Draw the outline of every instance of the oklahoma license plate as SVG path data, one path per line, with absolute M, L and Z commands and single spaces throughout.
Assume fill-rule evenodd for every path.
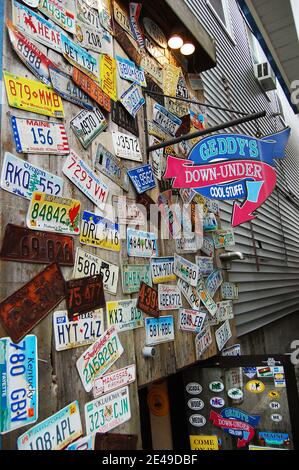
M 83 213 L 80 240 L 81 243 L 95 247 L 104 248 L 104 249 L 119 252 L 120 250 L 120 240 L 119 225 L 114 223 L 109 220 L 105 218 L 89 212 L 85 211 Z
M 138 194 L 140 194 L 156 187 L 156 183 L 155 183 L 153 171 L 151 165 L 145 165 L 140 167 L 134 168 L 127 172 Z
M 74 401 L 63 409 L 41 422 L 19 437 L 17 442 L 18 450 L 62 450 L 73 441 L 79 438 L 83 433 L 81 422 L 78 402 Z
M 93 108 L 93 104 L 89 97 L 78 87 L 75 84 L 70 77 L 70 76 L 54 68 L 51 67 L 49 68 L 52 85 L 55 91 L 64 99 L 79 106 L 83 107 L 87 109 L 92 110 Z
M 127 242 L 128 256 L 135 257 L 140 257 L 149 258 L 158 256 L 157 236 L 153 233 L 149 232 L 143 232 L 128 228 L 127 231 Z
M 61 155 L 68 154 L 70 150 L 65 126 L 61 123 L 27 118 L 22 118 L 11 116 L 11 122 L 17 153 L 24 153 L 47 154 L 54 154 Z
M 145 318 L 145 328 L 146 338 L 145 342 L 147 346 L 150 346 L 158 344 L 167 342 L 174 341 L 174 318 L 171 316 L 163 316 L 155 318 Z
M 135 161 L 142 162 L 143 158 L 140 149 L 139 141 L 137 137 L 113 131 L 112 134 L 112 138 L 114 149 L 115 154 L 119 157 L 125 159 Z
M 83 48 L 69 39 L 68 37 L 61 33 L 62 51 L 64 56 L 72 65 L 76 67 L 89 76 L 94 80 L 98 81 L 100 76 L 98 60 L 90 54 Z
M 122 300 L 106 302 L 106 306 L 107 322 L 108 327 L 115 326 L 117 332 L 121 332 L 135 329 L 143 326 L 143 316 L 141 311 L 136 307 L 137 303 L 137 299 L 130 299 L 126 300 Z
M 100 273 L 103 277 L 103 282 L 104 290 L 110 293 L 115 295 L 117 291 L 118 278 L 119 274 L 119 267 L 104 260 L 99 257 L 85 251 L 80 248 L 77 248 L 74 268 L 73 275 L 74 278 L 79 278 L 85 276 L 92 276 Z
M 4 434 L 24 426 L 34 423 L 38 418 L 38 369 L 37 338 L 33 335 L 28 335 L 19 344 L 14 344 L 10 338 L 0 338 L 0 367 L 1 389 L 0 414 L 0 434 Z
M 39 5 L 39 10 L 60 26 L 67 31 L 75 35 L 75 23 L 76 19 L 75 12 L 75 2 L 72 0 L 67 0 L 63 2 L 57 2 L 54 0 L 40 0 Z
M 138 265 L 132 264 L 134 265 L 122 265 L 122 288 L 124 294 L 130 294 L 139 292 L 141 282 L 144 282 L 151 286 L 152 282 L 150 270 L 150 265 Z
M 167 109 L 160 105 L 156 103 L 154 106 L 153 115 L 153 120 L 163 131 L 172 136 L 175 137 L 175 135 L 182 123 L 182 120 L 180 119 L 176 116 L 168 111 Z
M 103 183 L 88 165 L 88 164 L 81 159 L 72 149 L 70 154 L 65 161 L 62 171 L 86 196 L 89 199 L 101 210 L 104 210 L 108 195 L 109 190 L 107 185 Z
M 105 117 L 102 113 L 99 108 L 95 107 L 92 111 L 83 110 L 76 116 L 70 121 L 70 125 L 76 136 L 84 148 L 87 149 L 92 142 L 102 131 L 106 129 L 108 125 L 107 121 Z
M 192 286 L 196 286 L 198 282 L 199 276 L 199 269 L 197 265 L 182 257 L 176 254 L 175 253 L 174 260 L 174 272 L 178 277 Z
M 178 287 L 174 285 L 175 286 L 169 285 L 159 284 L 158 287 L 158 302 L 159 310 L 174 310 L 178 309 L 182 307 L 182 302 L 181 293 Z
M 174 257 L 162 257 L 158 258 L 151 258 L 151 270 L 153 283 L 156 284 L 174 281 L 176 280 L 176 276 L 174 272 Z

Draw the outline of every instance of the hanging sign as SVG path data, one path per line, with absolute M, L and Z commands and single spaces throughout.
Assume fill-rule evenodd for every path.
M 33 335 L 27 335 L 21 343 L 14 344 L 10 338 L 0 338 L 0 373 L 1 385 L 0 418 L 0 434 L 4 434 L 34 423 L 38 418 L 38 367 L 37 338 Z
M 96 81 L 99 80 L 99 64 L 97 59 L 90 54 L 83 48 L 69 39 L 68 37 L 61 33 L 62 51 L 64 56 L 72 65 L 76 67 Z
M 103 217 L 87 211 L 83 211 L 82 221 L 80 239 L 80 243 L 91 246 L 101 248 L 112 251 L 119 252 L 120 250 L 120 240 L 119 225 Z
M 165 35 L 161 29 L 154 21 L 147 17 L 143 17 L 143 24 L 146 32 L 161 48 L 166 49 L 167 47 L 167 40 L 165 36 Z
M 85 23 L 80 21 L 76 21 L 76 30 L 75 41 L 82 47 L 95 52 L 102 54 L 107 54 L 113 57 L 113 40 L 111 34 L 103 28 L 99 29 L 94 28 L 89 25 L 89 26 Z
M 52 117 L 63 118 L 64 116 L 64 110 L 60 96 L 51 88 L 37 81 L 14 75 L 5 71 L 3 72 L 8 100 L 10 106 L 34 113 L 40 114 Z
M 153 283 L 156 284 L 164 283 L 174 281 L 176 280 L 176 276 L 174 272 L 174 257 L 162 257 L 158 258 L 151 258 L 151 270 Z
M 265 387 L 264 383 L 258 380 L 252 380 L 246 383 L 246 390 L 249 392 L 256 394 L 264 393 Z
M 105 306 L 105 300 L 103 286 L 103 276 L 100 274 L 92 276 L 68 280 L 65 285 L 65 295 L 67 308 L 70 321 L 76 315 L 94 310 Z
M 132 115 L 135 119 L 138 112 L 142 107 L 145 104 L 145 100 L 142 94 L 140 87 L 134 83 L 120 96 L 119 100 L 122 104 L 131 115 Z
M 127 171 L 128 175 L 132 182 L 138 194 L 141 194 L 147 191 L 156 187 L 156 183 L 154 179 L 154 176 L 151 165 L 147 164 L 149 165 L 144 165 L 140 167 L 137 167 Z
M 61 123 L 27 118 L 22 118 L 11 116 L 11 122 L 14 140 L 16 145 L 16 151 L 20 153 L 51 154 L 64 155 L 70 152 L 69 144 L 65 126 Z
M 76 19 L 75 12 L 75 2 L 72 0 L 64 0 L 64 2 L 58 2 L 54 0 L 40 0 L 39 4 L 38 9 L 61 27 L 70 33 L 75 34 L 75 23 Z
M 113 155 L 101 144 L 99 144 L 97 150 L 95 165 L 96 170 L 98 170 L 119 186 L 125 191 L 128 192 L 129 190 L 129 180 L 127 174 L 123 165 L 121 161 Z
M 255 218 L 252 213 L 264 203 L 272 193 L 275 187 L 277 178 L 274 163 L 275 158 L 284 158 L 285 150 L 290 134 L 289 128 L 276 134 L 259 139 L 244 135 L 224 134 L 205 138 L 195 145 L 189 155 L 189 161 L 168 157 L 167 170 L 164 178 L 175 178 L 172 188 L 192 188 L 197 192 L 211 199 L 230 200 L 245 199 L 241 206 L 235 201 L 232 218 L 232 227 L 237 226 Z
M 144 265 L 126 264 L 122 266 L 122 289 L 124 294 L 130 294 L 139 292 L 142 281 L 143 282 L 150 286 L 152 285 L 152 282 L 150 270 L 150 265 L 148 264 Z
M 199 360 L 205 351 L 209 348 L 213 341 L 212 335 L 210 327 L 206 327 L 199 333 L 197 335 L 195 339 L 195 341 L 196 359 Z
M 137 257 L 150 258 L 158 256 L 157 237 L 155 233 L 139 231 L 129 228 L 127 230 L 127 248 L 129 257 Z
M 116 71 L 116 62 L 114 58 L 106 54 L 102 54 L 100 60 L 100 85 L 102 89 L 112 100 L 117 101 L 117 94 Z
M 136 365 L 132 364 L 116 371 L 108 373 L 101 377 L 98 377 L 94 382 L 93 393 L 95 398 L 112 391 L 134 382 L 136 379 Z
M 88 96 L 78 87 L 74 83 L 70 77 L 71 76 L 51 67 L 49 69 L 52 85 L 55 91 L 64 99 L 81 107 L 91 110 L 93 109 L 93 104 Z
M 107 323 L 108 327 L 114 326 L 117 332 L 127 331 L 143 327 L 143 316 L 141 311 L 137 307 L 137 299 L 130 299 L 126 300 L 121 300 L 106 302 L 106 307 Z
M 198 293 L 195 288 L 194 290 L 192 287 L 188 282 L 181 280 L 183 279 L 178 279 L 177 285 L 183 295 L 193 310 L 194 310 L 198 311 L 200 307 L 200 298 Z
M 141 13 L 142 5 L 141 3 L 134 3 L 130 2 L 129 5 L 129 12 L 130 16 L 129 17 L 130 21 L 131 31 L 135 40 L 136 40 L 140 48 L 144 48 L 144 40 L 143 35 L 140 28 L 139 22 L 139 18 Z
M 136 83 L 140 86 L 142 87 L 146 87 L 147 85 L 143 68 L 141 68 L 137 67 L 135 63 L 127 58 L 121 57 L 117 55 L 116 58 L 117 67 L 119 75 L 122 79 L 130 81 Z
M 142 282 L 140 286 L 140 288 L 138 298 L 137 308 L 143 312 L 149 315 L 154 317 L 158 317 L 159 315 L 158 302 L 158 295 L 156 290 L 150 286 L 143 282 Z
M 201 330 L 203 326 L 206 316 L 206 312 L 202 311 L 199 311 L 201 312 L 185 309 L 180 309 L 179 314 L 179 325 L 181 330 L 195 333 L 199 333 Z
M 114 207 L 115 207 L 117 220 L 119 224 L 124 225 L 132 225 L 136 226 L 145 225 L 146 221 L 146 216 L 145 211 L 141 209 L 134 199 L 128 198 L 125 196 L 113 196 L 113 203 L 117 202 Z
M 173 137 L 175 137 L 177 131 L 182 123 L 181 119 L 171 113 L 165 108 L 157 103 L 153 107 L 153 121 L 166 133 Z M 168 178 L 168 177 L 165 173 L 165 177 Z M 186 163 L 186 160 L 183 161 Z
M 115 154 L 119 157 L 125 159 L 135 161 L 142 162 L 143 158 L 140 150 L 140 146 L 139 141 L 136 137 L 119 132 L 113 131 L 112 134 L 112 140 Z
M 151 318 L 149 317 L 145 318 L 145 329 L 146 337 L 145 342 L 147 346 L 150 346 L 163 343 L 168 342 L 174 341 L 174 318 L 171 316 L 162 316 L 155 318 Z
M 104 109 L 109 112 L 111 111 L 111 101 L 109 96 L 105 94 L 98 84 L 91 78 L 83 73 L 75 67 L 73 69 L 73 73 L 72 77 L 75 83 L 87 94 L 94 100 Z
M 91 9 L 89 4 L 83 0 L 78 0 L 76 1 L 77 11 L 77 19 L 83 22 L 89 26 L 100 31 L 102 31 L 102 26 L 100 22 L 99 13 L 92 8 Z
M 70 126 L 83 147 L 87 149 L 95 138 L 108 127 L 108 123 L 105 117 L 102 113 L 99 108 L 95 107 L 91 110 L 83 110 L 70 121 Z
M 176 310 L 182 307 L 182 302 L 181 293 L 178 287 L 174 285 L 158 284 L 158 302 L 159 310 L 166 310 L 164 311 L 172 310 Z

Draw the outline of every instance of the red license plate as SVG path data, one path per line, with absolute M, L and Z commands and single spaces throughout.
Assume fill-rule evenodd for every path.
M 105 307 L 105 299 L 103 285 L 103 276 L 99 274 L 94 276 L 70 280 L 66 282 L 66 301 L 69 318 L 71 321 L 75 315 L 96 310 L 96 309 Z
M 157 291 L 143 282 L 142 282 L 140 286 L 139 296 L 138 297 L 137 308 L 147 314 L 154 317 L 158 317 L 159 315 L 158 302 L 158 295 Z

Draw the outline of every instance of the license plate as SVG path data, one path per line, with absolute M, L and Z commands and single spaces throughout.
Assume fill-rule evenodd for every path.
M 65 285 L 65 293 L 67 309 L 69 315 L 69 319 L 72 320 L 75 315 L 88 312 L 105 307 L 105 300 L 103 286 L 103 278 L 101 274 L 67 281 Z
M 112 121 L 120 127 L 128 131 L 128 132 L 137 136 L 139 135 L 138 120 L 133 118 L 121 104 L 122 103 L 112 101 L 111 112 L 111 117 Z
M 203 330 L 196 336 L 195 341 L 196 359 L 199 360 L 204 352 L 209 348 L 213 341 L 212 336 L 211 329 L 212 328 L 208 327 Z
M 91 8 L 82 0 L 77 0 L 77 18 L 86 24 L 100 31 L 102 30 L 102 28 L 98 12 Z
M 178 287 L 174 285 L 175 286 L 169 285 L 159 284 L 158 287 L 158 302 L 159 310 L 176 310 L 182 307 L 182 300 L 181 293 Z
M 106 54 L 113 57 L 113 43 L 111 34 L 103 28 L 97 30 L 97 29 L 87 25 L 83 22 L 77 21 L 76 24 L 76 34 L 75 39 L 78 44 L 82 47 L 95 52 L 102 54 Z
M 227 320 L 233 319 L 234 316 L 233 311 L 233 306 L 232 301 L 220 301 L 222 302 L 217 302 L 217 310 L 216 314 L 214 318 L 215 320 L 215 324 L 226 321 Z
M 167 342 L 174 341 L 174 320 L 172 316 L 162 316 L 157 318 L 145 318 L 145 329 L 146 337 L 145 341 L 147 346 L 149 346 Z
M 11 116 L 11 122 L 17 153 L 54 154 L 61 155 L 68 154 L 70 150 L 65 126 L 61 123 L 34 119 L 22 118 Z
M 159 315 L 158 302 L 158 295 L 157 291 L 143 282 L 142 281 L 140 288 L 138 299 L 137 308 L 139 309 L 143 312 L 149 315 L 154 317 L 158 317 Z
M 132 182 L 138 194 L 140 194 L 156 187 L 156 182 L 155 184 L 154 176 L 151 165 L 146 165 L 139 167 L 128 170 L 128 175 Z
M 175 239 L 176 250 L 178 253 L 185 254 L 191 254 L 196 253 L 200 250 L 201 244 L 201 237 L 196 234 L 193 234 L 191 238 L 187 237 L 183 237 Z
M 149 232 L 143 232 L 128 228 L 127 231 L 127 242 L 128 256 L 149 258 L 158 256 L 157 236 L 153 233 Z
M 113 155 L 101 144 L 99 144 L 97 150 L 95 165 L 96 169 L 105 175 L 127 192 L 129 191 L 129 180 L 127 174 L 123 165 L 121 161 Z
M 162 66 L 165 64 L 169 63 L 169 59 L 163 54 L 165 54 L 163 49 L 157 46 L 153 41 L 146 37 L 145 40 L 145 47 L 149 54 L 155 58 Z
M 93 110 L 93 104 L 89 97 L 78 87 L 74 83 L 70 77 L 71 76 L 51 67 L 49 68 L 52 85 L 55 91 L 64 99 L 79 106 L 83 107 L 89 110 Z
M 139 140 L 134 136 L 124 134 L 119 132 L 113 131 L 112 136 L 113 145 L 115 154 L 119 157 L 125 159 L 135 161 L 142 162 L 143 158 L 141 153 L 140 148 Z
M 145 225 L 147 217 L 146 216 L 146 211 L 141 211 L 134 199 L 127 198 L 126 196 L 113 196 L 113 202 L 115 208 L 117 220 L 119 224 L 124 225 L 135 225 L 133 226 L 140 225 Z
M 232 246 L 236 245 L 235 244 L 234 232 L 232 228 L 231 230 L 221 230 L 213 232 L 212 236 L 213 236 L 214 245 L 216 249 L 220 249 Z
M 215 335 L 216 341 L 218 348 L 219 351 L 221 351 L 232 336 L 229 320 L 226 320 L 220 328 L 215 331 Z
M 0 414 L 0 434 L 4 434 L 33 423 L 38 419 L 38 365 L 37 338 L 33 335 L 28 335 L 20 344 L 14 344 L 10 338 L 0 338 L 0 367 L 1 389 Z
M 183 331 L 198 333 L 200 332 L 203 326 L 206 316 L 206 312 L 202 311 L 195 311 L 187 309 L 181 309 L 179 312 L 179 321 L 180 329 Z
M 7 72 L 3 72 L 6 88 L 9 105 L 12 107 L 21 109 L 27 111 L 52 117 L 63 118 L 64 116 L 64 110 L 60 96 L 51 88 L 37 81 L 18 76 Z
M 112 391 L 134 382 L 136 379 L 136 366 L 137 365 L 133 364 L 128 366 L 110 373 L 106 374 L 103 376 L 96 379 L 94 383 L 93 393 L 95 398 Z
M 187 115 L 189 111 L 189 106 L 188 106 L 183 102 L 177 101 L 173 99 L 169 98 L 164 99 L 166 100 L 165 105 L 166 105 L 166 109 L 173 114 L 181 118 L 182 117 Z
M 158 258 L 151 258 L 151 267 L 152 279 L 154 284 L 164 283 L 174 281 L 176 280 L 176 276 L 174 272 L 174 257 L 162 257 Z
M 163 82 L 163 70 L 159 63 L 153 58 L 146 54 L 142 56 L 141 60 L 140 65 L 148 74 L 160 84 L 164 83 Z
M 221 270 L 215 270 L 210 274 L 206 280 L 205 285 L 205 287 L 210 296 L 213 297 L 223 281 L 222 272 Z
M 136 201 L 137 203 L 142 205 L 146 208 L 147 216 L 147 220 L 150 220 L 151 211 L 151 207 L 154 206 L 156 206 L 156 204 L 153 200 L 153 199 L 149 197 L 146 193 L 141 193 L 143 194 L 138 194 L 137 197 Z M 158 221 L 157 222 L 158 224 Z
M 58 264 L 53 263 L 41 272 L 16 292 L 4 300 L 0 304 L 0 320 L 4 329 L 14 342 L 18 343 L 23 338 L 52 310 L 62 301 L 65 295 L 64 288 L 64 279 Z
M 167 109 L 162 106 L 158 104 L 154 104 L 153 115 L 153 120 L 163 131 L 172 136 L 175 137 L 175 135 L 182 123 L 182 120 L 173 114 L 168 111 Z
M 161 29 L 154 21 L 147 17 L 143 17 L 143 24 L 145 29 L 147 33 L 161 48 L 166 49 L 167 47 L 167 40 L 164 33 Z
M 73 276 L 76 279 L 85 276 L 92 276 L 100 273 L 103 277 L 103 282 L 104 290 L 110 293 L 115 295 L 117 291 L 118 278 L 119 274 L 119 267 L 104 260 L 99 257 L 85 251 L 80 248 L 77 248 Z
M 175 275 L 192 286 L 196 287 L 198 282 L 199 276 L 199 269 L 197 265 L 176 254 L 174 256 L 174 271 Z
M 62 171 L 70 180 L 76 186 L 85 194 L 87 198 L 91 200 L 100 210 L 104 210 L 108 195 L 109 190 L 107 185 L 102 182 L 88 165 L 72 150 L 70 154 L 67 158 L 64 164 Z
M 103 310 L 95 310 L 95 311 L 82 314 L 76 317 L 76 321 L 69 321 L 67 311 L 56 311 L 53 315 L 53 326 L 55 341 L 55 345 L 56 351 L 60 351 L 84 346 L 92 344 L 104 334 L 104 327 Z
M 111 111 L 111 101 L 109 96 L 105 94 L 97 83 L 91 78 L 83 73 L 74 66 L 73 73 L 72 77 L 74 81 L 80 88 L 100 105 L 104 109 L 109 112 Z
M 64 56 L 72 65 L 76 67 L 89 76 L 94 80 L 98 81 L 100 76 L 98 60 L 90 54 L 83 48 L 69 39 L 68 37 L 61 33 L 62 51 Z
M 157 178 L 160 182 L 165 171 L 164 164 L 166 161 L 164 158 L 164 151 L 163 149 L 159 149 L 152 152 L 150 152 L 150 160 L 155 178 Z M 161 142 L 161 141 L 152 136 L 149 137 L 149 142 L 150 146 L 154 145 L 162 143 Z
M 83 244 L 101 248 L 112 251 L 120 252 L 120 240 L 119 225 L 114 223 L 109 220 L 105 218 L 89 212 L 83 211 L 82 222 L 80 238 L 80 242 Z
M 68 447 L 64 450 L 74 451 L 77 451 L 94 450 L 94 435 L 89 435 L 87 436 L 82 438 L 67 446 Z
M 83 148 L 87 149 L 95 138 L 103 131 L 107 128 L 108 124 L 105 117 L 102 113 L 99 108 L 95 107 L 92 111 L 87 110 L 83 110 L 74 118 L 70 121 L 70 125 L 76 136 L 80 142 Z
M 114 326 L 104 333 L 100 339 L 92 344 L 80 357 L 77 361 L 76 365 L 82 382 L 86 391 L 89 392 L 92 390 L 94 381 L 97 377 L 104 375 L 115 362 L 117 361 L 124 351 Z
M 103 55 L 103 53 L 100 57 L 100 85 L 102 89 L 112 100 L 116 102 L 118 98 L 117 95 L 117 85 L 116 66 L 116 62 L 114 58 L 108 55 Z
M 41 422 L 19 437 L 17 442 L 18 450 L 62 450 L 72 442 L 82 436 L 83 432 L 81 422 L 78 402 L 76 400 L 45 420 Z
M 32 10 L 14 0 L 13 0 L 12 17 L 13 24 L 21 31 L 34 40 L 58 52 L 62 53 L 60 34 L 60 29 Z
M 213 200 L 206 198 L 205 199 L 205 204 L 209 212 L 214 213 L 216 215 L 220 214 L 219 213 L 220 208 L 219 205 L 219 201 Z
M 150 265 L 137 265 L 122 265 L 122 289 L 124 294 L 130 294 L 139 292 L 140 286 L 142 282 L 144 282 L 149 285 L 152 285 L 152 282 L 150 270 Z
M 85 417 L 86 429 L 88 433 L 94 433 L 98 431 L 105 433 L 126 422 L 131 419 L 131 415 L 129 393 L 129 389 L 127 386 L 96 399 L 95 400 L 85 404 Z
M 117 23 L 126 31 L 126 33 L 133 37 L 132 34 L 129 17 L 125 9 L 115 1 L 113 2 L 114 14 L 114 18 Z
M 201 302 L 202 302 L 213 318 L 215 316 L 218 308 L 216 303 L 213 299 L 205 289 L 200 289 L 199 294 Z M 194 288 L 193 288 L 194 290 L 196 289 Z
M 132 61 L 126 58 L 121 57 L 117 55 L 116 58 L 118 72 L 120 77 L 125 80 L 133 82 L 139 85 L 139 86 L 146 87 L 146 81 L 144 71 L 142 68 L 137 67 L 135 63 Z
M 205 232 L 214 231 L 218 229 L 218 223 L 216 218 L 214 214 L 213 213 L 209 213 L 207 216 L 203 217 L 203 229 Z
M 178 279 L 177 285 L 183 295 L 189 304 L 192 309 L 198 311 L 200 307 L 200 298 L 198 292 L 189 284 L 181 279 Z
M 75 14 L 75 2 L 72 0 L 67 0 L 63 2 L 58 2 L 58 3 L 54 0 L 40 0 L 39 5 L 39 10 L 64 29 L 70 33 L 75 34 L 75 23 L 76 19 Z
M 68 234 L 79 235 L 80 201 L 56 196 L 49 195 L 39 192 L 34 192 L 31 199 L 27 215 L 27 226 L 34 230 L 39 230 L 63 233 Z
M 143 327 L 143 316 L 141 311 L 136 307 L 137 303 L 137 299 L 131 299 L 129 300 L 125 300 L 111 301 L 106 303 L 107 324 L 109 328 L 112 326 L 114 326 L 117 332 L 121 332 L 135 329 Z
M 176 66 L 172 64 L 166 64 L 164 68 L 163 69 L 163 90 L 165 95 L 172 96 L 176 96 L 177 88 L 181 71 L 181 68 Z
M 221 296 L 223 300 L 237 300 L 239 295 L 238 291 L 238 287 L 236 284 L 227 282 L 224 282 L 221 286 Z
M 200 275 L 205 277 L 210 275 L 213 271 L 213 258 L 211 257 L 207 257 L 197 256 L 196 259 L 196 263 L 198 266 Z
M 133 84 L 121 95 L 120 100 L 120 101 L 127 111 L 135 118 L 138 112 L 145 103 L 145 100 L 142 94 L 141 90 L 139 86 L 135 84 Z
M 214 253 L 214 246 L 213 241 L 208 238 L 204 237 L 202 246 L 201 251 L 209 257 L 213 257 Z
M 0 258 L 4 260 L 42 264 L 48 264 L 54 262 L 67 266 L 73 266 L 74 262 L 74 241 L 72 237 L 68 236 L 36 231 L 32 231 L 25 227 L 8 224 L 6 227 L 0 255 Z

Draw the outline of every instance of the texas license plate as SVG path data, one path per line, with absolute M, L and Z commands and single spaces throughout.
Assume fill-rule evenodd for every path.
M 24 153 L 47 154 L 54 154 L 61 155 L 68 154 L 70 150 L 65 126 L 61 123 L 27 118 L 22 118 L 11 116 L 11 122 L 17 153 Z
M 20 343 L 14 344 L 10 338 L 0 338 L 0 367 L 1 389 L 0 414 L 0 435 L 33 423 L 38 419 L 38 369 L 37 338 L 33 335 L 28 335 Z
M 114 149 L 115 154 L 119 157 L 125 159 L 135 161 L 142 162 L 143 158 L 140 149 L 139 140 L 134 136 L 128 135 L 118 132 L 112 131 L 112 138 Z
M 160 105 L 156 103 L 154 106 L 153 116 L 153 120 L 163 131 L 172 136 L 175 137 L 175 135 L 182 123 L 182 120 L 173 114 L 168 111 L 167 109 Z
M 48 264 L 54 262 L 67 266 L 73 266 L 74 262 L 74 242 L 73 238 L 69 236 L 39 231 L 33 231 L 25 227 L 8 224 L 6 227 L 0 254 L 0 258 L 4 260 L 11 261 L 25 262 L 29 263 Z
M 109 220 L 105 218 L 89 212 L 83 211 L 82 222 L 80 238 L 80 242 L 83 244 L 106 249 L 107 250 L 119 252 L 120 250 L 120 240 L 119 225 L 114 223 Z
M 74 316 L 83 313 L 89 312 L 99 308 L 103 308 L 105 305 L 105 300 L 103 286 L 103 278 L 101 274 L 96 275 L 67 281 L 65 285 L 65 291 L 66 303 L 69 316 L 69 319 L 73 320 Z
M 124 225 L 129 225 L 140 226 L 145 225 L 147 218 L 146 214 L 146 210 L 141 210 L 140 206 L 136 203 L 134 199 L 128 198 L 125 196 L 113 196 L 113 202 L 115 209 L 117 220 L 119 224 Z
M 141 311 L 136 307 L 137 299 L 130 299 L 126 300 L 111 301 L 106 303 L 107 324 L 109 328 L 115 325 L 116 331 L 121 332 L 135 329 L 143 326 L 143 316 Z
M 49 68 L 52 85 L 55 91 L 64 99 L 79 106 L 83 107 L 87 109 L 92 110 L 93 108 L 93 104 L 89 97 L 77 86 L 75 84 L 70 77 L 70 76 L 54 68 L 51 67 Z
M 156 318 L 145 318 L 145 329 L 146 337 L 145 342 L 147 346 L 150 346 L 158 344 L 167 342 L 174 341 L 174 318 L 171 316 L 163 316 Z
M 73 276 L 76 279 L 85 276 L 92 276 L 100 273 L 103 277 L 103 282 L 104 290 L 110 293 L 115 295 L 117 291 L 118 278 L 119 274 L 119 267 L 104 260 L 99 257 L 85 251 L 80 248 L 77 248 Z
M 81 355 L 76 364 L 82 382 L 86 391 L 90 392 L 92 389 L 94 381 L 97 377 L 104 375 L 115 362 L 117 361 L 124 351 L 114 326 L 104 333 L 100 339 L 94 343 Z
M 138 265 L 132 264 L 134 265 L 122 265 L 122 288 L 124 294 L 130 294 L 139 292 L 140 286 L 142 282 L 144 282 L 149 285 L 152 285 L 152 282 L 150 270 L 150 265 Z
M 56 311 L 53 315 L 53 328 L 55 340 L 55 347 L 57 351 L 60 351 L 85 346 L 91 344 L 101 337 L 104 332 L 104 325 L 103 310 L 99 309 L 94 311 L 81 314 L 76 317 L 74 321 L 69 321 L 67 311 Z
M 90 54 L 83 48 L 69 39 L 68 37 L 61 33 L 62 51 L 64 56 L 71 64 L 79 69 L 85 73 L 89 76 L 94 80 L 98 81 L 100 76 L 98 60 Z
M 99 108 L 95 107 L 92 111 L 87 110 L 83 110 L 76 116 L 70 121 L 70 125 L 76 136 L 84 148 L 87 149 L 91 143 L 102 131 L 106 129 L 108 125 L 107 121 L 105 117 L 102 113 Z
M 101 210 L 104 210 L 108 195 L 109 190 L 107 185 L 102 182 L 89 166 L 89 165 L 80 158 L 72 149 L 70 155 L 66 159 L 62 171 L 92 202 Z
M 152 279 L 154 284 L 164 283 L 174 281 L 176 280 L 176 276 L 174 272 L 174 257 L 163 257 L 159 258 L 151 258 L 151 267 Z
M 158 255 L 157 237 L 154 233 L 138 231 L 133 229 L 127 228 L 127 242 L 128 256 L 133 257 L 142 257 L 146 258 L 157 257 Z
M 200 332 L 203 326 L 206 316 L 206 312 L 202 311 L 195 311 L 187 309 L 181 309 L 179 313 L 179 321 L 180 329 L 183 331 L 198 333 Z
M 131 169 L 127 172 L 138 194 L 140 194 L 156 187 L 156 182 L 155 184 L 154 176 L 151 165 L 145 165 L 140 167 Z
M 108 373 L 103 376 L 96 379 L 94 383 L 93 393 L 95 398 L 112 391 L 134 382 L 136 379 L 136 366 L 137 365 L 133 364 L 109 373 Z
M 84 48 L 102 54 L 106 54 L 113 57 L 113 42 L 112 37 L 110 33 L 100 26 L 101 29 L 97 29 L 87 25 L 86 23 L 77 20 L 76 25 L 76 34 L 75 39 L 78 44 Z
M 75 34 L 75 23 L 76 19 L 75 12 L 75 3 L 73 0 L 69 0 L 62 2 L 58 2 L 58 3 L 54 0 L 40 0 L 39 5 L 39 10 L 64 29 L 70 33 Z
M 197 265 L 182 257 L 176 254 L 174 256 L 174 273 L 181 279 L 189 283 L 190 285 L 195 287 L 197 285 L 199 277 L 199 269 Z
M 182 302 L 181 293 L 178 287 L 174 285 L 175 286 L 169 285 L 159 284 L 158 287 L 158 302 L 159 310 L 174 310 L 178 309 L 182 307 Z
M 39 230 L 57 232 L 61 233 L 78 235 L 80 230 L 79 228 L 80 208 L 80 201 L 66 198 L 49 195 L 39 192 L 34 192 L 31 199 L 27 215 L 27 226 L 34 230 Z
M 78 402 L 76 400 L 45 420 L 41 422 L 19 437 L 17 442 L 18 450 L 62 450 L 69 444 L 80 437 L 83 433 L 81 422 Z
M 129 191 L 129 181 L 128 176 L 124 167 L 122 163 L 118 158 L 113 155 L 101 144 L 99 144 L 97 150 L 95 165 L 96 169 L 105 175 L 127 192 Z
M 141 284 L 139 293 L 138 297 L 137 308 L 141 310 L 143 312 L 149 315 L 154 317 L 158 317 L 159 315 L 158 302 L 158 295 L 157 291 L 150 286 L 143 282 Z
M 58 196 L 62 195 L 63 185 L 63 179 L 42 169 L 34 166 L 27 161 L 20 159 L 12 154 L 7 152 L 6 151 L 4 158 L 1 175 L 1 185 L 2 189 L 14 194 L 30 200 L 34 191 L 42 191 L 48 194 Z

